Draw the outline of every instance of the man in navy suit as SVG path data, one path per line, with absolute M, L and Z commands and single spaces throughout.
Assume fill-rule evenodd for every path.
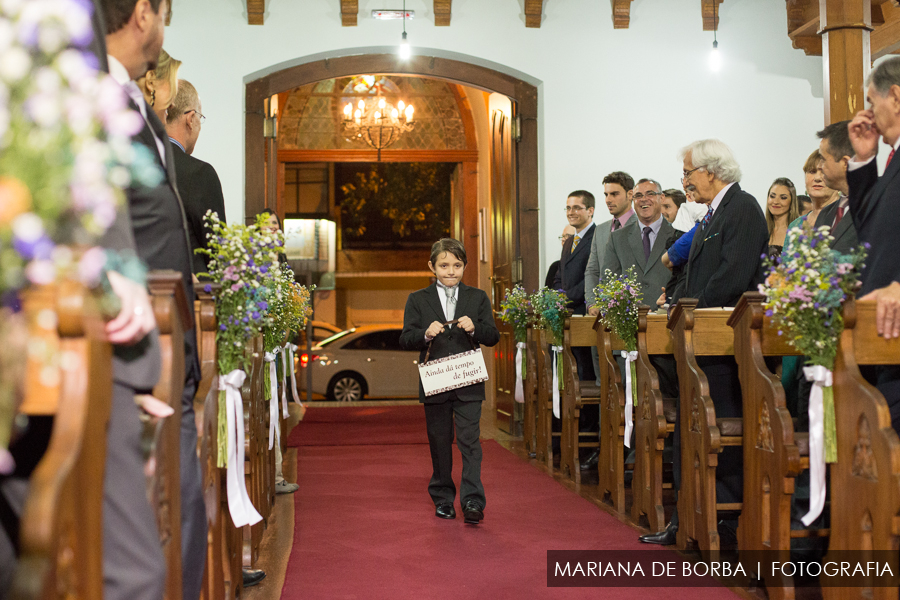
M 465 285 L 461 281 L 467 262 L 465 248 L 458 240 L 445 238 L 433 245 L 428 265 L 437 278 L 436 283 L 410 294 L 406 305 L 400 343 L 405 350 L 420 350 L 420 363 L 472 350 L 480 345 L 493 346 L 499 342 L 499 334 L 494 321 L 491 303 L 484 291 Z M 454 501 L 457 492 L 452 477 L 452 447 L 455 423 L 457 445 L 462 456 L 463 465 L 460 489 L 460 499 L 466 523 L 477 524 L 482 520 L 486 501 L 480 474 L 482 454 L 480 435 L 481 406 L 485 396 L 485 383 L 480 382 L 426 397 L 420 380 L 419 397 L 425 408 L 427 430 L 434 472 L 427 488 L 436 507 L 435 514 L 438 518 L 455 519 Z
M 554 282 L 554 288 L 564 292 L 569 300 L 568 306 L 575 315 L 585 315 L 587 311 L 585 301 L 585 274 L 596 226 L 592 222 L 595 206 L 595 198 L 589 191 L 577 190 L 568 195 L 566 207 L 566 213 L 569 224 L 575 229 L 575 233 L 563 245 L 559 266 Z M 595 380 L 590 348 L 571 348 L 576 361 L 580 380 Z
M 860 241 L 871 244 L 862 276 L 862 287 L 859 292 L 860 300 L 877 300 L 877 333 L 888 339 L 900 337 L 900 253 L 897 252 L 895 238 L 900 225 L 900 213 L 897 209 L 900 198 L 900 162 L 894 155 L 900 143 L 900 58 L 892 58 L 879 64 L 869 76 L 867 83 L 867 98 L 870 108 L 858 113 L 849 125 L 849 134 L 855 155 L 848 165 L 849 209 Z M 888 403 L 894 429 L 900 433 L 900 366 L 861 369 L 863 375 L 880 390 Z M 879 136 L 891 147 L 883 175 L 879 178 L 875 157 L 877 153 Z

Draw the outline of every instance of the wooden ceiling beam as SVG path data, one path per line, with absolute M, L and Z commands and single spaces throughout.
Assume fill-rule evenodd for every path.
M 886 1 L 880 5 L 879 15 L 881 24 L 875 27 L 870 35 L 871 57 L 873 61 L 884 56 L 900 52 L 900 9 L 891 1 Z M 872 16 L 874 26 L 876 9 L 873 5 Z
M 247 9 L 248 25 L 264 25 L 265 0 L 247 0 Z
M 342 26 L 346 27 L 353 26 L 357 26 L 358 13 L 359 11 L 358 0 L 340 0 Z
M 540 28 L 542 19 L 542 14 L 543 0 L 525 0 L 524 4 L 525 16 L 525 25 L 529 28 Z
M 717 29 L 719 18 L 720 5 L 722 4 L 723 0 L 701 0 L 701 9 L 703 21 L 703 31 L 712 31 Z
M 612 17 L 614 29 L 625 29 L 629 28 L 630 22 L 630 10 L 632 0 L 611 0 L 612 10 Z
M 433 5 L 434 18 L 435 26 L 449 26 L 451 21 L 451 10 L 452 0 L 434 0 Z
M 791 39 L 794 48 L 803 50 L 807 56 L 822 56 L 822 40 L 818 32 L 820 27 L 819 6 L 819 0 L 789 0 L 786 4 L 788 27 L 788 34 Z

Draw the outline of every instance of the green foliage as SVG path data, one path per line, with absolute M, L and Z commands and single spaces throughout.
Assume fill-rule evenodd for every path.
M 596 302 L 593 307 L 599 309 L 601 322 L 623 341 L 628 351 L 636 351 L 636 337 L 638 326 L 638 307 L 640 303 L 640 285 L 633 265 L 623 274 L 616 274 L 607 269 L 602 279 L 595 289 Z
M 552 345 L 561 346 L 563 341 L 565 319 L 572 313 L 567 307 L 569 301 L 564 292 L 543 287 L 531 296 L 530 303 L 533 310 L 535 321 L 535 327 L 550 332 Z
M 508 290 L 506 296 L 501 304 L 501 311 L 499 317 L 503 322 L 513 327 L 515 338 L 517 342 L 526 342 L 526 327 L 533 318 L 528 314 L 531 307 L 528 296 L 523 287 L 517 284 L 514 288 Z

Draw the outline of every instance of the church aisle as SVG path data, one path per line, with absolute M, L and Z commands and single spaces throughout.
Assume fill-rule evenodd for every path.
M 490 440 L 484 440 L 483 478 L 488 498 L 485 521 L 478 527 L 464 525 L 460 514 L 454 521 L 437 519 L 425 488 L 431 468 L 427 444 L 395 444 L 383 435 L 384 423 L 394 415 L 397 438 L 405 438 L 418 423 L 416 407 L 365 408 L 378 414 L 372 418 L 375 444 L 301 446 L 298 450 L 298 481 L 301 487 L 295 496 L 294 544 L 288 564 L 281 600 L 317 600 L 392 598 L 402 599 L 489 598 L 496 600 L 530 598 L 664 598 L 673 592 L 665 588 L 547 588 L 546 550 L 641 549 L 635 531 Z M 319 428 L 323 421 L 331 421 L 333 441 L 352 431 L 354 441 L 366 437 L 357 409 L 349 408 L 312 409 L 295 431 L 302 440 L 304 427 Z M 700 599 L 735 597 L 727 588 L 719 587 L 682 590 Z M 458 482 L 461 460 L 455 449 L 455 478 Z M 339 416 L 344 415 L 355 425 L 344 427 Z M 317 432 L 320 442 L 330 443 L 321 430 Z M 665 560 L 674 555 L 660 549 Z

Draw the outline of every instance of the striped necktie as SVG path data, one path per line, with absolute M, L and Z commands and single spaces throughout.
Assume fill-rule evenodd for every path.
M 581 238 L 579 236 L 575 236 L 573 242 L 571 250 L 571 253 L 575 253 L 574 252 L 579 243 Z

